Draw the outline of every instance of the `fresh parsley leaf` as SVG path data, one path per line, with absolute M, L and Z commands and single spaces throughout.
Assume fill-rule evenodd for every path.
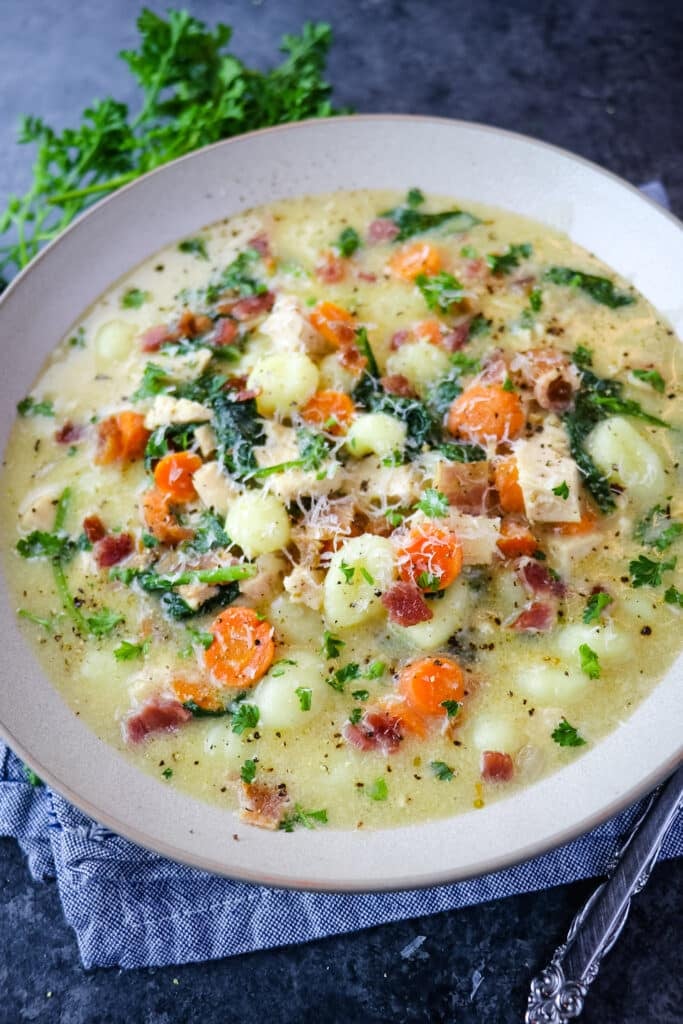
M 305 810 L 297 803 L 294 807 L 293 811 L 286 815 L 280 823 L 279 829 L 289 833 L 293 832 L 295 827 L 300 825 L 308 829 L 314 829 L 317 824 L 325 824 L 329 821 L 326 809 L 309 811 Z
M 355 567 L 346 563 L 343 559 L 338 567 L 340 571 L 344 577 L 346 583 L 348 584 L 352 582 L 355 574 Z
M 286 671 L 286 666 L 296 666 L 297 662 L 293 659 L 280 659 L 274 663 L 270 673 L 271 676 L 276 678 L 285 675 Z
M 240 778 L 244 783 L 249 784 L 254 781 L 256 775 L 257 769 L 256 761 L 253 759 L 247 759 L 243 764 L 240 771 Z
M 396 509 L 386 509 L 385 516 L 390 525 L 397 528 L 405 519 L 405 515 Z
M 431 573 L 425 570 L 419 574 L 416 580 L 417 586 L 423 590 L 428 591 L 437 591 L 440 589 L 441 577 Z
M 171 779 L 173 775 L 173 769 L 167 766 L 161 773 L 163 777 L 167 780 Z
M 366 670 L 364 674 L 364 678 L 371 679 L 376 679 L 381 677 L 386 671 L 386 663 L 378 660 L 371 663 Z M 363 698 L 355 698 L 358 699 L 365 699 Z
M 430 310 L 444 313 L 448 313 L 454 305 L 460 303 L 464 297 L 464 289 L 461 283 L 451 274 L 445 271 L 432 275 L 418 274 L 415 279 L 415 283 L 422 294 Z
M 359 723 L 363 715 L 363 708 L 357 707 L 352 709 L 349 715 L 349 722 L 354 725 Z
M 669 512 L 659 505 L 655 505 L 637 525 L 634 531 L 634 537 L 643 544 L 653 547 L 660 551 L 665 551 L 672 545 L 683 532 L 683 523 L 671 519 Z
M 592 367 L 593 357 L 592 350 L 583 345 L 578 345 L 572 354 L 572 358 L 575 365 L 581 369 L 588 369 Z
M 358 249 L 361 245 L 361 240 L 357 231 L 352 226 L 347 226 L 341 232 L 335 244 L 335 247 L 342 258 L 350 258 Z
M 358 690 L 352 691 L 352 696 L 354 700 L 361 701 L 367 701 L 369 698 L 369 691 L 365 689 L 360 689 Z M 364 678 L 376 678 L 375 676 L 371 676 L 366 673 Z
M 27 780 L 31 786 L 35 787 L 39 787 L 44 784 L 42 780 L 27 764 L 23 764 L 23 768 L 24 774 Z
M 180 252 L 193 255 L 198 259 L 208 261 L 209 257 L 206 242 L 203 238 L 198 237 L 194 237 L 183 240 L 179 243 L 178 248 Z
M 69 338 L 69 345 L 74 348 L 81 348 L 85 347 L 86 340 L 85 337 L 85 330 L 83 326 L 79 326 L 74 335 Z
M 633 369 L 631 372 L 635 378 L 651 385 L 654 390 L 661 394 L 664 393 L 666 386 L 665 381 L 661 374 L 655 369 Z
M 462 706 L 461 702 L 454 700 L 446 700 L 441 702 L 441 706 L 446 710 L 448 719 L 456 717 L 460 711 Z
M 532 254 L 532 247 L 529 243 L 511 244 L 504 253 L 494 254 L 487 254 L 486 261 L 494 275 L 507 275 L 515 268 L 519 266 L 521 260 L 530 258 Z
M 449 781 L 455 776 L 455 770 L 442 761 L 430 761 L 430 767 L 436 778 L 441 781 Z
M 342 640 L 330 632 L 325 630 L 323 634 L 323 644 L 320 652 L 328 659 L 339 658 L 342 648 L 346 646 L 346 642 Z
M 511 378 L 507 374 L 501 386 L 504 391 L 510 392 L 514 392 L 515 388 Z
M 35 558 L 68 559 L 76 552 L 76 545 L 67 535 L 61 532 L 51 532 L 35 530 L 17 542 L 17 550 L 21 557 L 28 559 Z
M 117 625 L 124 621 L 124 615 L 106 608 L 102 608 L 93 615 L 86 618 L 89 632 L 93 635 L 98 637 L 105 636 L 112 632 Z
M 586 642 L 579 646 L 579 650 L 581 669 L 590 679 L 599 679 L 601 675 L 601 671 L 598 656 Z
M 255 729 L 258 723 L 260 715 L 260 711 L 257 705 L 248 703 L 238 703 L 233 713 L 232 718 L 231 727 L 233 732 L 239 735 L 248 730 Z
M 365 566 L 361 566 L 360 571 L 361 575 L 366 582 L 371 586 L 375 586 L 375 581 L 374 579 Z
M 42 415 L 50 417 L 54 417 L 55 414 L 52 402 L 48 400 L 36 401 L 32 396 L 28 396 L 17 403 L 17 412 L 23 417 L 30 415 Z
M 164 393 L 168 393 L 172 387 L 172 382 L 166 370 L 157 364 L 152 362 L 148 362 L 145 367 L 138 387 L 133 393 L 131 397 L 133 401 L 138 401 Z
M 529 296 L 529 305 L 532 311 L 536 313 L 542 309 L 542 290 L 539 288 L 533 288 Z
M 566 501 L 569 496 L 569 489 L 568 485 L 566 481 L 562 481 L 562 483 L 552 488 L 552 493 Z
M 303 712 L 311 710 L 312 702 L 312 689 L 307 687 L 300 687 L 295 688 L 295 693 L 299 701 L 300 709 Z
M 143 531 L 141 535 L 141 540 L 144 548 L 151 549 L 159 546 L 159 541 L 151 534 Z
M 664 597 L 664 601 L 668 604 L 670 604 L 683 609 L 683 593 L 674 586 L 669 586 L 665 592 Z
M 127 290 L 123 295 L 121 299 L 121 306 L 126 309 L 137 309 L 150 300 L 151 296 L 149 292 L 134 287 Z
M 366 792 L 370 799 L 380 802 L 386 800 L 388 796 L 388 787 L 386 781 L 383 777 L 378 777 L 370 786 L 366 788 Z
M 629 561 L 629 570 L 632 586 L 638 588 L 645 586 L 659 586 L 662 582 L 663 573 L 674 569 L 677 562 L 676 558 L 661 562 L 656 562 L 641 554 L 637 559 Z
M 492 320 L 488 319 L 482 314 L 478 313 L 471 319 L 468 338 L 473 339 L 477 337 L 484 336 L 490 333 L 492 324 Z M 454 354 L 459 356 L 459 353 Z
M 123 640 L 114 651 L 114 656 L 117 661 L 126 661 L 144 657 L 151 645 L 151 640 L 147 639 L 139 643 L 135 643 Z
M 603 591 L 600 591 L 591 595 L 588 600 L 582 616 L 584 623 L 589 624 L 598 623 L 601 619 L 601 613 L 613 600 L 611 596 Z
M 559 745 L 565 747 L 575 747 L 587 744 L 586 740 L 581 737 L 576 729 L 563 717 L 561 721 L 552 733 L 551 738 Z
M 568 286 L 582 290 L 595 301 L 610 308 L 614 309 L 633 304 L 637 300 L 634 295 L 618 291 L 610 280 L 603 277 L 582 272 L 571 268 L 559 266 L 552 266 L 546 271 L 545 280 L 558 285 Z
M 421 205 L 425 202 L 425 196 L 421 189 L 413 186 L 408 192 L 406 196 L 406 205 L 413 208 L 419 207 Z
M 422 497 L 415 507 L 420 510 L 427 516 L 431 518 L 440 518 L 449 515 L 449 504 L 446 495 L 434 488 L 427 488 L 423 493 Z
M 326 681 L 330 686 L 338 692 L 344 692 L 345 686 L 347 682 L 360 677 L 360 667 L 358 663 L 351 662 L 335 671 L 332 675 L 328 676 Z

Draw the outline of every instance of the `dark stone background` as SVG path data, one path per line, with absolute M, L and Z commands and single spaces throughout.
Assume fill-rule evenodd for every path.
M 307 17 L 330 20 L 336 40 L 329 68 L 337 102 L 363 111 L 431 113 L 490 123 L 534 135 L 582 154 L 636 183 L 659 176 L 668 188 L 674 211 L 683 214 L 683 74 L 683 4 L 610 0 L 478 2 L 474 0 L 303 0 L 248 2 L 205 0 L 185 5 L 199 17 L 233 24 L 235 49 L 248 63 L 269 64 L 281 33 L 296 30 Z M 582 883 L 332 939 L 200 965 L 130 972 L 81 969 L 73 934 L 63 921 L 55 886 L 34 884 L 14 842 L 0 839 L 0 1023 L 34 1021 L 67 1024 L 171 1024 L 175 1022 L 301 1024 L 377 1024 L 391 1022 L 511 1024 L 522 1020 L 529 977 L 547 960 L 594 883 Z M 116 51 L 134 44 L 138 0 L 0 1 L 0 210 L 10 192 L 26 188 L 31 154 L 14 145 L 14 125 L 20 112 L 38 113 L 57 126 L 73 123 L 88 101 L 110 93 L 126 101 L 135 97 Z M 677 1024 L 683 1020 L 679 959 L 683 861 L 658 865 L 645 892 L 636 901 L 624 934 L 603 967 L 583 1017 L 588 1024 Z M 400 954 L 417 935 L 425 940 L 409 958 Z

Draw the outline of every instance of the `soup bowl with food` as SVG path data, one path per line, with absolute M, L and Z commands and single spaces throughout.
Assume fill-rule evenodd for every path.
M 680 757 L 681 480 L 681 306 L 674 272 L 683 258 L 683 239 L 678 222 L 608 173 L 552 147 L 493 129 L 433 119 L 368 117 L 305 123 L 234 139 L 168 165 L 103 202 L 56 241 L 17 280 L 0 302 L 0 326 L 6 351 L 2 409 L 5 680 L 0 695 L 0 722 L 7 741 L 44 779 L 95 818 L 145 846 L 209 870 L 268 883 L 327 889 L 398 888 L 463 878 L 526 858 L 589 828 L 655 783 Z

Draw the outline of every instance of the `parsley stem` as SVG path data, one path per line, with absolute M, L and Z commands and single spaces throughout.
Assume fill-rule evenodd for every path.
M 99 193 L 116 189 L 138 177 L 138 172 L 131 172 L 100 182 L 93 183 L 83 188 L 73 189 L 62 192 L 48 198 L 47 202 L 52 205 L 62 205 L 66 202 L 82 198 Z
M 89 628 L 85 618 L 75 604 L 74 599 L 69 589 L 61 559 L 53 559 L 52 566 L 56 586 L 63 608 L 72 619 L 78 630 L 83 634 L 89 634 Z

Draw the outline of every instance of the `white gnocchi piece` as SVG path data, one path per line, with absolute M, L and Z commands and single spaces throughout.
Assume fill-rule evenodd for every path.
M 594 626 L 576 623 L 564 627 L 557 631 L 556 642 L 558 651 L 563 658 L 580 668 L 580 658 L 579 649 L 581 645 L 586 644 L 595 652 L 601 666 L 608 667 L 621 664 L 635 656 L 632 642 L 625 632 L 616 628 L 612 622 Z
M 289 416 L 308 400 L 318 388 L 319 372 L 315 363 L 304 353 L 290 352 L 266 355 L 256 361 L 248 378 L 247 388 L 259 392 L 256 401 L 259 413 L 266 416 L 274 415 Z
M 394 548 L 388 539 L 364 533 L 347 541 L 332 557 L 324 585 L 324 611 L 328 624 L 333 628 L 348 628 L 375 618 L 384 613 L 380 595 L 391 586 L 396 574 L 396 560 Z
M 288 650 L 286 660 L 275 661 L 269 672 L 253 691 L 253 701 L 260 709 L 259 726 L 272 729 L 302 728 L 311 722 L 329 706 L 332 691 L 325 681 L 324 673 L 325 667 L 320 657 L 304 649 L 293 648 Z M 296 691 L 299 687 L 310 692 L 310 710 L 303 710 L 300 698 Z
M 344 367 L 336 354 L 328 354 L 320 361 L 319 368 L 321 389 L 335 390 L 347 393 L 351 392 L 357 381 L 357 377 Z
M 448 355 L 444 350 L 424 339 L 419 339 L 403 345 L 388 356 L 386 363 L 386 373 L 390 375 L 399 374 L 407 378 L 418 393 L 423 394 L 436 381 L 447 374 L 452 367 Z
M 232 731 L 230 719 L 222 719 L 206 731 L 203 744 L 205 753 L 209 756 L 224 759 L 229 769 L 238 770 L 246 758 L 250 756 L 251 744 L 246 743 L 246 738 Z
M 350 454 L 359 458 L 369 454 L 375 454 L 381 458 L 388 457 L 397 451 L 402 452 L 407 434 L 406 426 L 396 418 L 385 413 L 366 413 L 360 415 L 353 421 L 346 435 L 345 445 Z
M 513 754 L 523 745 L 524 739 L 515 723 L 503 717 L 482 712 L 474 718 L 471 733 L 471 740 L 476 749 L 483 751 L 495 751 L 503 753 Z
M 585 447 L 594 462 L 610 481 L 617 483 L 625 488 L 627 497 L 631 499 L 639 506 L 652 506 L 664 494 L 667 485 L 666 476 L 661 458 L 655 449 L 628 419 L 621 417 L 612 417 L 599 423 L 586 440 Z
M 315 646 L 319 646 L 322 630 L 322 620 L 321 615 L 305 605 L 293 601 L 289 595 L 281 594 L 271 603 L 269 617 L 274 627 L 278 639 L 289 644 Z
M 283 549 L 290 541 L 290 520 L 285 505 L 274 495 L 255 490 L 240 495 L 231 502 L 226 518 L 226 530 L 231 539 L 244 551 L 245 555 L 249 558 Z
M 465 583 L 461 580 L 457 580 L 445 592 L 442 598 L 429 601 L 428 604 L 434 616 L 430 620 L 410 626 L 402 626 L 392 623 L 390 627 L 392 634 L 407 644 L 426 651 L 430 651 L 443 646 L 456 631 L 462 628 L 465 623 L 470 603 L 470 593 Z
M 589 685 L 594 685 L 584 673 L 572 666 L 564 666 L 550 662 L 532 662 L 519 669 L 513 686 L 514 692 L 527 697 L 536 705 L 543 706 L 561 707 L 581 697 Z
M 97 330 L 94 340 L 97 366 L 101 367 L 124 360 L 131 352 L 133 341 L 137 333 L 137 327 L 133 324 L 120 320 L 113 320 L 105 323 Z

